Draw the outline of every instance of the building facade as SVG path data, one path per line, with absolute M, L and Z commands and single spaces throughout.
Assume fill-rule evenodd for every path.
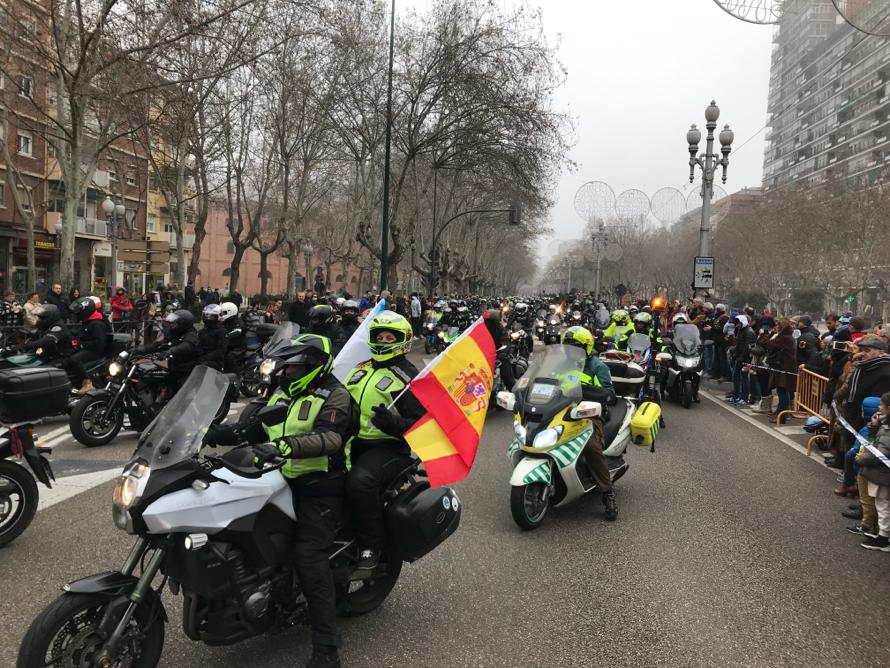
M 842 19 L 830 0 L 784 0 L 782 20 L 775 33 L 773 44 L 763 182 L 765 192 L 794 185 L 813 187 L 834 179 L 860 178 L 875 181 L 880 177 L 883 166 L 890 161 L 890 39 L 859 32 Z M 876 12 L 883 3 L 851 0 L 845 4 L 848 14 Z M 868 23 L 868 16 L 861 15 L 862 23 Z

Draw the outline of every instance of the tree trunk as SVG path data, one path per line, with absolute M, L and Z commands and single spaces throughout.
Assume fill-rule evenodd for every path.
M 296 283 L 298 268 L 299 250 L 299 246 L 295 241 L 291 241 L 289 251 L 287 255 L 288 261 L 288 299 L 295 299 L 298 291 Z
M 25 221 L 26 226 L 27 254 L 27 269 L 26 286 L 29 293 L 35 290 L 36 280 L 35 238 L 34 229 L 34 216 L 28 216 Z M 31 206 L 34 206 L 33 201 Z
M 240 275 L 240 264 L 246 249 L 246 247 L 236 246 L 234 254 L 230 265 L 229 288 L 230 293 L 236 291 Z
M 72 189 L 66 188 L 64 211 L 64 219 L 61 237 L 60 260 L 60 282 L 65 290 L 70 290 L 74 285 L 75 236 L 76 230 L 77 209 L 79 204 L 79 197 L 72 197 Z
M 268 294 L 268 279 L 267 275 L 268 267 L 268 253 L 264 252 L 260 252 L 260 274 L 261 284 L 260 293 L 264 295 Z
M 199 218 L 199 222 L 195 226 L 195 238 L 189 263 L 188 268 L 187 280 L 194 285 L 199 271 L 199 265 L 200 261 L 202 244 L 206 234 L 204 221 Z

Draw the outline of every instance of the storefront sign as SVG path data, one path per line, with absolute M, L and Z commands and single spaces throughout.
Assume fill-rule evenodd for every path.
M 44 249 L 53 250 L 56 248 L 55 243 L 51 241 L 39 240 L 35 240 L 34 247 L 40 249 Z

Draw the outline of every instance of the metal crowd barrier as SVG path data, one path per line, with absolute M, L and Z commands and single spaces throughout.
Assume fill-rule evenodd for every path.
M 826 377 L 813 372 L 801 365 L 798 369 L 793 408 L 778 413 L 776 417 L 776 424 L 780 425 L 784 416 L 806 419 L 813 416 L 817 417 L 825 423 L 830 425 L 831 421 L 821 413 L 823 398 L 829 379 Z M 806 454 L 809 456 L 815 443 L 820 440 L 828 440 L 828 436 L 823 434 L 812 435 L 808 440 Z

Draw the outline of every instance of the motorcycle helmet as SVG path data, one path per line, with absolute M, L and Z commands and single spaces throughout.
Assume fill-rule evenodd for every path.
M 221 322 L 224 322 L 230 318 L 234 317 L 238 315 L 238 307 L 234 303 L 230 302 L 225 302 L 219 305 L 220 311 L 219 318 Z
M 342 307 L 346 300 L 344 297 L 340 297 L 336 298 L 335 303 L 338 308 L 342 308 Z
M 76 300 L 70 304 L 69 309 L 70 313 L 78 320 L 85 321 L 89 319 L 97 310 L 96 301 L 90 297 L 83 297 Z
M 316 331 L 333 323 L 334 315 L 332 307 L 326 304 L 319 304 L 314 306 L 310 309 L 308 314 L 309 328 L 310 332 Z
M 326 337 L 312 334 L 305 334 L 296 338 L 292 344 L 275 356 L 281 360 L 275 373 L 279 387 L 290 399 L 306 390 L 308 386 L 314 382 L 318 383 L 331 373 L 333 366 L 330 342 Z
M 529 308 L 528 304 L 523 302 L 519 302 L 515 304 L 514 310 L 515 314 L 519 317 L 523 317 L 528 314 Z
M 501 318 L 500 310 L 495 308 L 487 309 L 483 314 L 483 319 L 490 321 L 500 322 Z
M 640 312 L 635 315 L 633 320 L 635 332 L 644 334 L 648 334 L 650 327 L 651 327 L 652 317 L 648 312 Z
M 368 342 L 373 360 L 379 362 L 386 361 L 409 352 L 413 335 L 412 327 L 406 318 L 394 312 L 386 310 L 380 313 L 371 320 L 368 331 Z M 384 333 L 391 333 L 394 340 L 387 342 L 378 342 L 378 337 Z
M 594 345 L 594 338 L 592 333 L 584 327 L 578 326 L 573 326 L 565 330 L 561 337 L 561 344 L 583 348 L 588 357 L 593 353 Z
M 164 317 L 165 328 L 171 337 L 179 336 L 186 332 L 189 328 L 193 327 L 195 320 L 193 314 L 189 311 L 184 309 L 181 309 L 170 312 Z
M 626 325 L 629 321 L 629 317 L 627 311 L 620 309 L 616 309 L 611 315 L 611 321 L 617 325 Z
M 202 310 L 202 321 L 206 327 L 211 328 L 217 327 L 220 321 L 221 315 L 221 306 L 217 304 L 209 304 Z
M 631 317 L 635 316 L 639 311 L 639 308 L 635 305 L 633 304 L 628 307 L 628 312 Z
M 340 310 L 340 314 L 343 320 L 350 321 L 357 319 L 359 312 L 359 306 L 357 302 L 350 299 L 343 302 Z
M 672 326 L 675 326 L 679 324 L 688 324 L 688 319 L 685 313 L 681 312 L 674 315 L 672 319 Z
M 40 307 L 38 314 L 37 326 L 40 331 L 47 331 L 61 320 L 61 316 L 58 308 L 52 304 L 45 304 Z

